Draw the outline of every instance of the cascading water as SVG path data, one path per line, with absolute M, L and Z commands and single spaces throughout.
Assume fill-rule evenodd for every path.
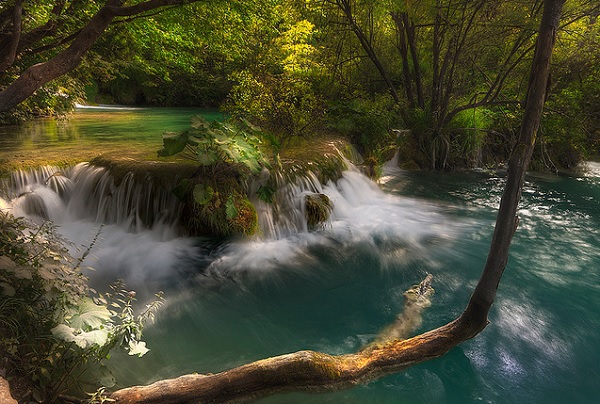
M 152 180 L 148 176 L 141 181 L 135 179 L 133 173 L 128 173 L 119 184 L 115 184 L 115 180 L 106 168 L 92 166 L 85 162 L 73 167 L 62 170 L 57 167 L 46 166 L 35 170 L 14 172 L 9 181 L 5 181 L 3 188 L 10 203 L 5 202 L 17 216 L 22 215 L 43 220 L 50 220 L 58 224 L 85 219 L 104 224 L 126 224 L 133 229 L 151 228 L 157 225 L 172 226 L 176 225 L 181 209 L 181 204 L 168 190 L 153 186 Z
M 433 206 L 425 208 L 413 201 L 384 194 L 376 185 L 347 162 L 348 169 L 338 181 L 321 184 L 312 172 L 294 176 L 293 181 L 280 175 L 276 180 L 277 190 L 274 203 L 270 204 L 255 198 L 254 202 L 259 216 L 260 232 L 255 239 L 222 244 L 205 240 L 178 236 L 177 223 L 182 210 L 181 202 L 167 189 L 155 185 L 149 177 L 140 178 L 129 172 L 118 184 L 108 169 L 83 163 L 71 168 L 43 167 L 36 170 L 15 172 L 3 185 L 5 200 L 0 204 L 17 216 L 25 216 L 33 220 L 52 220 L 66 238 L 76 243 L 73 252 L 77 256 L 77 249 L 85 249 L 100 234 L 91 256 L 84 263 L 97 270 L 91 276 L 93 283 L 101 280 L 104 285 L 117 278 L 124 278 L 132 288 L 160 287 L 160 281 L 171 277 L 171 272 L 196 273 L 222 274 L 271 268 L 283 260 L 303 262 L 307 248 L 314 244 L 340 243 L 340 253 L 367 245 L 380 251 L 382 255 L 417 254 L 422 240 L 444 238 L 448 231 L 455 232 L 458 226 L 449 227 Z M 332 205 L 330 220 L 315 232 L 309 232 L 305 209 L 305 197 L 312 194 L 326 194 Z
M 429 272 L 434 276 L 435 297 L 424 317 L 422 331 L 439 326 L 461 314 L 484 265 L 503 182 L 501 177 L 485 172 L 455 174 L 390 172 L 383 178 L 385 192 L 350 166 L 338 181 L 322 184 L 309 174 L 294 181 L 280 179 L 276 205 L 257 204 L 262 230 L 258 237 L 248 240 L 216 240 L 177 236 L 175 216 L 166 215 L 172 201 L 167 193 L 154 200 L 143 189 L 162 195 L 157 187 L 108 179 L 106 170 L 83 165 L 69 169 L 44 168 L 36 172 L 17 173 L 4 185 L 0 208 L 35 218 L 46 217 L 57 221 L 61 233 L 78 246 L 87 247 L 104 221 L 100 236 L 85 264 L 97 269 L 89 276 L 97 289 L 119 277 L 141 296 L 163 290 L 168 301 L 158 314 L 156 323 L 143 331 L 150 350 L 142 359 L 115 354 L 109 365 L 121 385 L 143 384 L 192 372 L 216 372 L 258 359 L 303 349 L 342 355 L 362 348 L 384 326 L 392 322 L 404 302 L 402 292 Z M 597 231 L 599 205 L 600 165 L 591 163 L 588 175 L 576 178 L 538 176 L 527 180 L 523 194 L 520 225 L 511 248 L 511 257 L 489 317 L 493 323 L 481 334 L 438 359 L 375 382 L 346 391 L 319 396 L 295 394 L 264 400 L 272 403 L 461 402 L 595 402 L 600 354 L 597 345 L 600 241 Z M 325 193 L 334 205 L 328 223 L 309 232 L 302 209 L 306 194 Z M 123 201 L 123 206 L 110 206 L 112 199 Z
M 78 257 L 97 239 L 91 255 L 84 261 L 85 265 L 92 267 L 97 270 L 89 274 L 92 282 L 103 288 L 120 277 L 133 285 L 143 285 L 149 279 L 165 276 L 176 261 L 174 257 L 194 243 L 190 240 L 178 236 L 178 221 L 182 206 L 178 199 L 168 190 L 157 186 L 147 176 L 139 180 L 130 172 L 117 184 L 107 168 L 92 166 L 86 162 L 70 168 L 42 167 L 35 170 L 14 172 L 11 177 L 2 184 L 3 198 L 0 198 L 0 208 L 10 211 L 14 216 L 23 216 L 38 223 L 49 220 L 58 226 L 58 231 L 69 241 L 72 255 Z
M 403 291 L 436 264 L 436 256 L 428 252 L 430 246 L 446 249 L 468 225 L 465 221 L 451 221 L 434 205 L 385 193 L 375 184 L 350 165 L 338 180 L 321 184 L 312 172 L 289 180 L 279 179 L 276 204 L 256 204 L 262 231 L 253 239 L 227 241 L 177 236 L 175 212 L 180 208 L 167 193 L 127 176 L 117 185 L 106 169 L 83 164 L 69 169 L 45 168 L 29 173 L 15 173 L 10 184 L 5 184 L 6 202 L 15 214 L 55 220 L 59 232 L 74 243 L 73 255 L 78 256 L 77 247 L 84 250 L 101 230 L 100 235 L 84 265 L 96 268 L 88 274 L 94 288 L 105 291 L 109 283 L 120 278 L 143 299 L 162 289 L 165 293 L 167 303 L 158 314 L 156 325 L 146 328 L 150 353 L 136 363 L 115 354 L 113 373 L 122 384 L 141 383 L 194 371 L 217 371 L 247 358 L 244 352 L 261 352 L 259 357 L 304 348 L 340 353 L 356 350 L 377 331 L 372 324 L 353 321 L 353 316 L 365 309 L 360 302 L 381 290 L 391 291 L 401 305 Z M 309 329 L 336 329 L 342 344 L 329 337 L 318 340 L 318 344 L 302 338 L 294 339 L 291 334 L 301 334 L 302 322 L 296 324 L 294 318 L 305 319 L 302 309 L 319 319 L 331 309 L 346 307 L 348 315 L 337 316 L 340 323 L 309 325 Z M 332 204 L 330 219 L 320 227 L 309 232 L 304 212 L 305 196 L 314 193 L 327 195 Z M 401 276 L 403 282 L 394 281 L 382 289 L 378 283 L 382 272 Z M 24 201 L 38 195 L 42 208 L 29 209 Z M 161 362 L 162 349 L 176 365 L 171 366 Z M 362 329 L 361 335 L 344 327 L 352 324 Z M 331 303 L 323 303 L 323 297 L 334 299 Z M 429 267 L 421 267 L 421 261 L 429 262 Z M 267 338 L 260 329 L 272 334 Z

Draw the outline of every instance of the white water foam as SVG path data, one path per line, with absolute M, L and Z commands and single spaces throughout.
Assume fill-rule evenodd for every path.
M 464 228 L 438 212 L 436 207 L 419 201 L 385 193 L 375 184 L 350 165 L 339 180 L 322 185 L 312 173 L 288 183 L 281 181 L 274 205 L 255 201 L 261 227 L 260 236 L 250 240 L 229 242 L 207 257 L 207 250 L 198 247 L 198 239 L 177 237 L 175 228 L 180 209 L 169 193 L 151 192 L 151 185 L 137 182 L 130 176 L 126 176 L 118 187 L 104 168 L 81 164 L 62 172 L 58 168 L 46 167 L 36 171 L 15 173 L 8 193 L 13 197 L 8 201 L 2 201 L 0 207 L 35 220 L 53 220 L 59 227 L 59 232 L 74 243 L 72 254 L 78 256 L 96 239 L 93 250 L 83 264 L 96 268 L 92 278 L 96 284 L 123 277 L 134 289 L 158 287 L 185 268 L 186 276 L 195 271 L 218 276 L 240 272 L 262 274 L 286 267 L 301 270 L 316 261 L 311 249 L 322 248 L 336 252 L 342 259 L 357 249 L 368 249 L 391 262 L 425 255 L 424 248 L 431 243 L 454 238 Z M 305 195 L 319 192 L 328 196 L 333 206 L 330 220 L 320 229 L 309 231 L 304 214 Z
M 258 212 L 273 230 L 268 231 L 266 237 L 232 243 L 225 246 L 220 257 L 209 266 L 208 273 L 230 275 L 236 272 L 266 273 L 281 268 L 284 263 L 287 268 L 301 270 L 312 264 L 314 259 L 309 250 L 319 246 L 336 251 L 341 255 L 350 255 L 356 248 L 375 250 L 381 259 L 391 261 L 408 260 L 425 255 L 424 249 L 429 243 L 452 239 L 465 229 L 466 225 L 450 221 L 433 206 L 424 202 L 385 193 L 367 177 L 351 167 L 338 181 L 321 185 L 314 176 L 310 176 L 295 184 L 288 184 L 285 190 L 287 220 L 273 220 L 274 214 L 264 207 Z M 318 230 L 308 232 L 302 209 L 304 195 L 315 192 L 322 193 L 328 196 L 333 205 L 330 221 Z M 293 224 L 302 218 L 300 224 Z

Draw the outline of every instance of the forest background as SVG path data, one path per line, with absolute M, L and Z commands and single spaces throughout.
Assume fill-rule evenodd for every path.
M 115 18 L 74 70 L 44 85 L 22 103 L 1 115 L 4 122 L 13 122 L 33 116 L 64 113 L 77 103 L 159 106 L 193 106 L 221 108 L 232 116 L 245 118 L 287 143 L 325 134 L 342 134 L 350 139 L 369 162 L 379 163 L 390 157 L 389 150 L 400 146 L 403 168 L 442 169 L 503 166 L 516 142 L 543 1 L 377 1 L 371 0 L 233 1 L 225 2 L 208 0 L 167 7 Z M 596 0 L 579 0 L 566 3 L 555 51 L 545 111 L 531 168 L 554 171 L 576 168 L 581 162 L 598 155 L 600 147 L 600 6 Z M 106 2 L 37 1 L 4 1 L 0 7 L 0 52 L 3 56 L 0 88 L 5 88 L 31 66 L 46 61 L 64 51 L 89 20 Z M 22 6 L 20 40 L 9 62 L 14 37 L 13 22 L 15 5 Z M 391 131 L 405 128 L 411 132 Z

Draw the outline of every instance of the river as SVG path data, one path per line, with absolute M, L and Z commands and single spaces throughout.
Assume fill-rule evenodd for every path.
M 134 232 L 118 223 L 105 226 L 88 264 L 97 268 L 90 278 L 98 287 L 119 275 L 143 296 L 163 289 L 167 299 L 154 324 L 146 328 L 144 338 L 151 351 L 140 359 L 115 354 L 110 365 L 120 386 L 145 383 L 192 372 L 213 373 L 257 359 L 308 348 L 338 355 L 359 350 L 402 309 L 402 292 L 431 272 L 436 292 L 419 331 L 431 329 L 452 320 L 463 310 L 482 270 L 488 250 L 504 178 L 502 173 L 479 171 L 446 174 L 388 169 L 378 186 L 351 169 L 337 184 L 323 184 L 322 189 L 335 204 L 332 219 L 323 229 L 275 238 L 262 237 L 250 240 L 221 240 L 179 237 L 161 228 Z M 510 259 L 489 317 L 491 322 L 481 334 L 453 349 L 445 356 L 367 384 L 334 393 L 289 393 L 261 399 L 263 403 L 589 403 L 597 401 L 600 376 L 600 233 L 600 163 L 589 163 L 587 174 L 579 176 L 528 175 L 519 214 L 521 220 L 512 245 Z M 98 223 L 61 213 L 57 219 L 62 234 L 83 244 L 94 237 Z M 128 133 L 105 118 L 93 125 L 94 129 L 126 138 Z

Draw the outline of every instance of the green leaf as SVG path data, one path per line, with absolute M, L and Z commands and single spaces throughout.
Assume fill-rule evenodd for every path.
M 66 325 L 67 324 L 59 324 L 59 325 L 55 327 L 50 330 L 53 336 L 60 339 L 65 341 L 70 342 L 74 341 L 75 337 L 75 329 Z
M 274 195 L 276 191 L 276 189 L 270 186 L 266 185 L 259 187 L 256 193 L 257 193 L 259 199 L 267 203 L 273 203 Z
M 235 206 L 233 195 L 230 195 L 226 203 L 226 215 L 227 219 L 233 219 L 238 216 L 238 211 L 236 207 Z
M 167 132 L 163 134 L 163 149 L 159 150 L 157 153 L 159 157 L 166 157 L 174 155 L 184 150 L 185 147 L 188 143 L 188 135 L 186 132 L 176 133 L 171 132 Z
M 199 150 L 198 153 L 198 160 L 201 166 L 202 165 L 210 165 L 216 163 L 219 159 L 217 153 L 213 150 L 208 149 L 210 150 Z
M 212 199 L 214 194 L 214 190 L 210 186 L 206 186 L 203 184 L 196 184 L 194 187 L 193 194 L 195 202 L 199 204 L 199 205 L 203 205 L 207 203 Z
M 84 332 L 77 334 L 73 340 L 76 344 L 78 346 L 83 349 L 86 349 L 95 345 L 99 346 L 103 346 L 107 343 L 109 334 L 109 329 L 105 328 Z
M 111 319 L 111 313 L 105 306 L 97 305 L 89 298 L 85 298 L 72 312 L 70 319 L 68 321 L 70 325 L 76 329 L 80 329 L 83 330 L 86 326 L 95 329 L 99 328 Z

